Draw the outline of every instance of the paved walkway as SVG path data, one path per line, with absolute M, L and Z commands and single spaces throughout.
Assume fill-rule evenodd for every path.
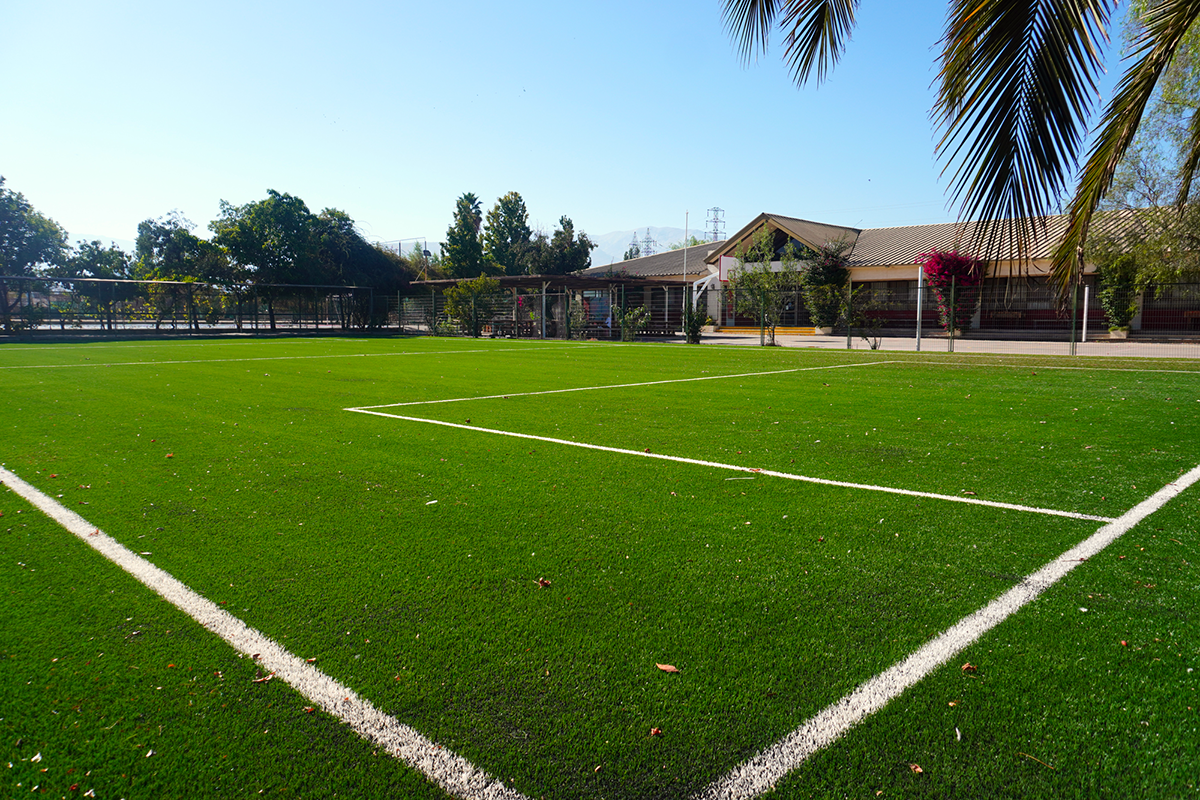
M 1076 355 L 1083 356 L 1173 358 L 1200 359 L 1200 340 L 1170 341 L 1141 341 L 1135 339 L 1122 341 L 1094 340 L 1076 344 Z M 955 353 L 993 353 L 1043 355 L 1070 355 L 1070 344 L 1064 341 L 1006 340 L 971 338 L 954 339 L 953 348 Z M 797 348 L 848 349 L 846 336 L 828 335 L 806 336 L 777 336 L 776 341 L 779 346 Z M 701 341 L 705 344 L 759 346 L 759 334 L 718 333 L 704 333 Z M 887 337 L 880 340 L 879 351 L 917 351 L 916 337 Z M 922 338 L 919 349 L 923 352 L 949 352 L 950 341 L 945 337 Z M 851 340 L 851 349 L 870 350 L 867 340 L 856 337 Z

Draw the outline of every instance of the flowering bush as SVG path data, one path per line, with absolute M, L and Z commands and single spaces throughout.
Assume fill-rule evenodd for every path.
M 916 263 L 923 267 L 925 276 L 937 299 L 940 322 L 944 329 L 949 331 L 951 327 L 958 330 L 967 328 L 974 313 L 985 271 L 985 262 L 957 251 L 942 251 L 936 250 L 917 256 Z

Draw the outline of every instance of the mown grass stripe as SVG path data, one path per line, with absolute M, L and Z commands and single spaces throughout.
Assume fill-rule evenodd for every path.
M 420 772 L 445 791 L 458 797 L 497 800 L 525 800 L 523 795 L 507 787 L 460 756 L 431 741 L 412 728 L 381 711 L 347 687 L 202 596 L 165 571 L 131 551 L 75 513 L 1 466 L 0 481 L 91 547 L 245 655 L 255 657 L 264 670 L 287 683 L 321 709 L 345 722 L 358 734 Z
M 219 363 L 264 362 L 302 360 L 405 356 L 414 355 L 452 355 L 485 353 L 492 354 L 502 354 L 534 350 L 569 349 L 582 349 L 603 346 L 595 344 L 576 344 L 568 346 L 552 345 L 529 347 L 497 348 L 458 350 L 403 351 L 380 353 L 361 353 L 232 358 L 123 362 L 103 362 L 41 365 L 0 365 L 0 369 L 51 369 L 83 367 L 152 366 Z
M 826 365 L 813 367 L 792 368 L 780 370 L 692 377 L 620 384 L 615 384 L 526 392 L 431 400 L 416 401 L 358 407 L 346 410 L 361 410 L 462 402 L 478 400 L 505 399 L 509 398 L 626 388 L 727 379 L 757 377 L 795 373 L 818 370 L 826 370 L 899 363 L 895 361 L 877 361 L 851 364 Z
M 1133 527 L 1200 479 L 1199 465 L 1099 530 L 1083 542 L 1068 550 L 989 604 L 963 619 L 900 662 L 861 685 L 852 692 L 824 709 L 786 737 L 735 769 L 697 795 L 698 800 L 748 800 L 771 790 L 783 777 L 803 764 L 808 757 L 836 741 L 850 729 L 927 676 L 1041 594 L 1079 565 L 1098 554 Z
M 932 499 L 1089 521 L 1112 522 L 1113 518 L 1067 511 L 986 500 L 976 497 L 966 497 L 923 492 L 899 488 L 832 480 L 770 470 L 643 451 L 632 450 L 576 441 L 423 418 L 388 413 L 375 410 L 371 407 L 345 408 L 344 410 L 413 422 L 424 423 L 459 429 L 552 443 L 606 452 L 675 462 L 779 478 L 836 487 L 881 492 L 927 499 Z

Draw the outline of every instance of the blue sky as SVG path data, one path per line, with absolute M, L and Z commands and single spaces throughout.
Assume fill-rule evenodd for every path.
M 702 228 L 708 207 L 722 207 L 730 233 L 763 210 L 861 228 L 950 221 L 930 120 L 935 51 L 947 4 L 930 0 L 862 3 L 858 28 L 841 64 L 822 87 L 794 88 L 775 48 L 756 64 L 742 65 L 722 24 L 720 2 L 418 3 L 213 0 L 190 4 L 121 0 L 106 3 L 43 0 L 3 5 L 0 25 L 0 175 L 73 234 L 133 240 L 138 222 L 178 209 L 203 230 L 223 199 L 236 204 L 262 199 L 270 188 L 302 197 L 311 209 L 342 208 L 374 239 L 444 238 L 457 195 L 472 190 L 487 208 L 508 190 L 522 193 L 535 224 L 549 231 L 563 214 L 592 235 L 651 225 Z

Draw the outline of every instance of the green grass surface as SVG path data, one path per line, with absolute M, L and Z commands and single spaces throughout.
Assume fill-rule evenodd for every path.
M 1095 531 L 1099 523 L 798 482 L 347 412 L 345 407 L 506 394 L 506 398 L 381 409 L 391 413 L 757 468 L 1116 517 L 1200 461 L 1200 363 L 826 352 L 744 348 L 385 339 L 0 347 L 0 462 L 154 563 L 395 716 L 531 797 L 687 797 Z M 282 683 L 253 684 L 254 665 L 9 493 L 0 493 L 0 726 L 11 763 L 6 786 L 96 789 L 96 796 L 378 796 L 440 796 L 419 774 L 380 754 Z M 786 778 L 777 796 L 1007 796 L 1184 795 L 1195 792 L 1196 685 L 1197 495 L 1193 488 L 962 654 L 979 672 L 949 664 Z M 789 369 L 792 373 L 532 396 L 519 393 Z

